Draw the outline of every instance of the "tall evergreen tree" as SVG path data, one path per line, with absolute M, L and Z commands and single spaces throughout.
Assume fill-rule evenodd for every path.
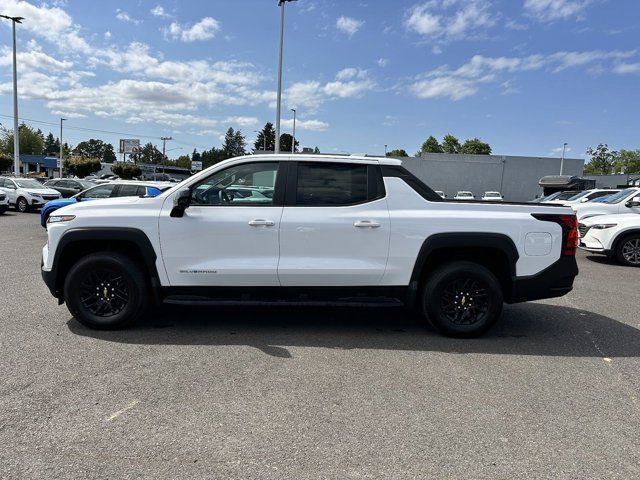
M 271 151 L 275 151 L 275 130 L 271 122 L 267 122 L 263 128 L 258 134 L 255 142 L 254 143 L 254 149 L 262 151 L 262 150 Z
M 280 141 L 280 149 L 281 153 L 291 152 L 292 142 L 293 138 L 291 134 L 285 133 L 281 134 Z M 295 151 L 298 151 L 299 142 L 296 138 L 295 143 Z
M 442 143 L 442 149 L 444 153 L 455 154 L 460 153 L 461 149 L 461 145 L 458 139 L 450 134 L 444 136 Z

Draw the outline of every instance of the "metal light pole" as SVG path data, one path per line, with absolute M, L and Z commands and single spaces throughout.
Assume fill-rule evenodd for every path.
M 560 171 L 560 175 L 563 175 L 563 170 L 565 154 L 565 150 L 568 143 L 564 142 L 566 143 L 563 143 L 563 147 L 561 160 Z
M 291 109 L 291 110 L 293 113 L 293 128 L 292 141 L 292 145 L 291 152 L 294 153 L 295 153 L 295 138 L 296 118 L 296 109 Z
M 63 131 L 63 121 L 68 120 L 64 118 L 61 118 L 60 121 L 60 162 L 59 173 L 59 177 L 62 178 L 63 164 L 63 139 L 62 135 Z
M 14 109 L 14 172 L 17 177 L 19 174 L 19 136 L 18 113 L 17 81 L 17 71 L 16 48 L 16 23 L 22 23 L 23 17 L 12 17 L 4 15 L 0 15 L 0 17 L 11 20 L 13 29 L 13 77 Z
M 171 140 L 172 140 L 172 137 L 163 137 L 159 138 L 163 141 L 162 160 L 162 172 L 164 176 L 165 170 L 164 165 L 166 154 L 165 155 L 166 149 L 166 141 Z
M 277 100 L 276 107 L 276 116 L 275 149 L 274 153 L 276 154 L 280 153 L 280 128 L 281 106 L 282 75 L 283 51 L 284 20 L 285 6 L 286 2 L 296 1 L 294 0 L 279 0 L 278 5 L 281 10 L 279 41 L 278 68 Z

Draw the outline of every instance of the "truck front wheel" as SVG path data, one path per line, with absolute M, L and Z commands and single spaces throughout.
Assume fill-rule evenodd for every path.
M 134 260 L 120 253 L 108 252 L 90 254 L 78 261 L 68 272 L 64 285 L 64 298 L 70 312 L 81 324 L 94 329 L 110 330 L 125 328 L 133 325 L 142 317 L 149 302 L 147 296 L 148 289 L 144 287 L 148 283 L 143 271 Z
M 503 296 L 501 286 L 495 275 L 482 265 L 467 261 L 460 261 L 446 264 L 439 267 L 428 277 L 424 287 L 422 299 L 422 311 L 432 325 L 443 334 L 456 337 L 472 337 L 479 336 L 490 328 L 500 317 L 503 305 Z

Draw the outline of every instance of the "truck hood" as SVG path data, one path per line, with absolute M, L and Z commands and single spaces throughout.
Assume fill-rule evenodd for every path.
M 99 209 L 130 206 L 143 200 L 139 197 L 120 197 L 118 198 L 98 199 L 94 199 L 90 201 L 76 202 L 62 208 L 59 211 L 65 214 L 81 214 L 83 210 L 90 209 L 94 210 Z
M 579 222 L 588 226 L 592 226 L 596 224 L 603 224 L 612 223 L 610 224 L 632 223 L 636 224 L 640 227 L 640 214 L 629 213 L 627 214 L 620 214 L 598 215 L 594 217 L 590 217 Z

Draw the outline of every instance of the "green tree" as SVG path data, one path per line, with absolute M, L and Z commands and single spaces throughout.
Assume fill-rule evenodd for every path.
M 462 147 L 458 139 L 450 134 L 444 136 L 442 143 L 442 149 L 444 153 L 455 154 L 460 153 Z
M 170 163 L 178 167 L 185 168 L 191 168 L 191 159 L 189 155 L 181 155 L 175 160 Z
M 194 148 L 191 158 L 192 161 L 202 161 L 201 154 L 196 151 L 198 150 Z
M 110 143 L 106 143 L 98 139 L 88 139 L 90 140 L 81 142 L 73 149 L 73 153 L 76 155 L 93 158 L 98 158 L 107 163 L 112 163 L 116 161 L 115 153 L 113 147 Z
M 263 128 L 258 134 L 255 142 L 254 143 L 254 149 L 257 150 L 275 151 L 275 130 L 271 122 L 267 122 Z
M 614 162 L 614 172 L 634 173 L 632 174 L 640 173 L 640 150 L 629 150 L 621 149 L 615 157 Z
M 229 158 L 224 150 L 220 148 L 213 147 L 209 150 L 202 151 L 201 160 L 203 164 L 203 168 L 208 168 L 208 167 L 226 159 Z
M 40 130 L 34 130 L 24 123 L 19 126 L 19 148 L 21 154 L 26 154 L 41 155 L 44 150 L 44 136 Z M 2 134 L 0 151 L 13 155 L 14 149 L 14 136 L 12 130 L 3 130 Z
M 321 153 L 319 148 L 316 146 L 314 149 L 314 154 L 319 154 Z
M 246 143 L 245 138 L 242 134 L 240 130 L 235 131 L 231 126 L 227 131 L 225 135 L 225 139 L 223 144 L 222 149 L 229 158 L 245 155 Z
M 58 156 L 60 151 L 60 143 L 58 138 L 54 137 L 52 133 L 50 132 L 45 139 L 44 143 L 44 147 L 43 154 L 49 156 Z
M 427 139 L 422 145 L 421 150 L 420 148 L 419 154 L 430 153 L 443 153 L 442 147 L 434 136 L 430 135 Z
M 490 155 L 492 150 L 489 144 L 484 142 L 477 138 L 467 139 L 462 146 L 459 153 L 466 154 Z
M 409 156 L 405 150 L 403 149 L 393 149 L 395 150 L 388 151 L 386 154 L 387 157 L 407 157 Z
M 123 179 L 131 179 L 134 177 L 139 177 L 142 172 L 141 168 L 137 165 L 133 163 L 127 162 L 116 162 L 112 165 L 111 169 L 113 173 Z
M 13 159 L 10 155 L 2 153 L 0 153 L 0 172 L 8 171 L 12 169 L 13 165 Z
M 162 152 L 159 151 L 157 147 L 150 142 L 149 142 L 141 148 L 139 153 L 133 154 L 132 153 L 131 158 L 135 164 L 139 162 L 153 164 L 158 164 L 162 163 L 163 157 Z
M 607 144 L 598 144 L 596 148 L 589 147 L 586 152 L 591 158 L 589 162 L 585 165 L 584 172 L 586 174 L 610 174 L 613 168 L 614 162 L 619 152 L 614 151 L 610 151 Z
M 281 153 L 291 152 L 292 148 L 292 142 L 293 138 L 291 134 L 285 133 L 280 135 L 280 149 Z M 295 145 L 295 151 L 298 151 L 299 142 L 296 138 Z
M 67 159 L 63 161 L 64 169 L 70 174 L 82 178 L 92 174 L 100 170 L 101 166 L 100 159 L 96 158 L 76 157 L 71 159 Z

